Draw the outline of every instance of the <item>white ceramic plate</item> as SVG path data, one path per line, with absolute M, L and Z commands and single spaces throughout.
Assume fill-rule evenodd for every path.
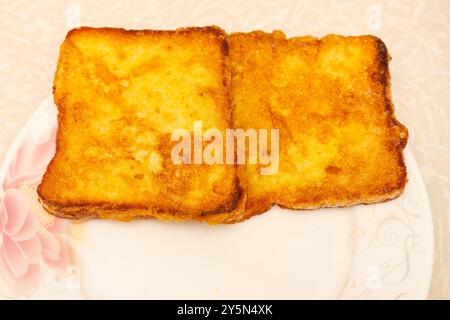
M 0 171 L 1 196 L 5 196 L 5 188 L 15 188 L 24 194 L 32 213 L 38 215 L 40 222 L 38 234 L 56 234 L 66 245 L 56 249 L 43 242 L 41 247 L 42 257 L 30 264 L 39 265 L 39 270 L 32 283 L 25 283 L 25 289 L 11 290 L 11 276 L 3 285 L 3 297 L 25 296 L 31 298 L 221 298 L 290 299 L 313 298 L 386 299 L 401 298 L 422 299 L 427 297 L 432 272 L 433 250 L 432 218 L 427 195 L 419 170 L 410 151 L 406 148 L 405 155 L 409 180 L 404 194 L 395 200 L 380 204 L 300 212 L 275 207 L 266 213 L 239 224 L 214 226 L 198 223 L 173 223 L 150 220 L 127 223 L 97 220 L 80 223 L 56 220 L 66 227 L 58 234 L 51 228 L 54 218 L 42 211 L 36 201 L 35 187 L 51 155 L 42 156 L 38 148 L 52 150 L 56 120 L 56 108 L 50 98 L 43 102 L 13 143 Z M 50 258 L 60 262 L 59 269 L 53 262 Z M 39 154 L 39 163 L 32 158 Z

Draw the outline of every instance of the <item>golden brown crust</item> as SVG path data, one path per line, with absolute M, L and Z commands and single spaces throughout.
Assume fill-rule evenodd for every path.
M 170 134 L 176 128 L 192 129 L 194 121 L 203 121 L 204 130 L 211 126 L 222 130 L 233 126 L 229 85 L 230 81 L 226 35 L 219 27 L 185 28 L 170 31 L 140 30 L 127 30 L 111 28 L 80 28 L 70 31 L 61 47 L 59 61 L 54 83 L 54 98 L 59 111 L 56 155 L 50 164 L 38 189 L 39 198 L 47 211 L 62 217 L 79 219 L 92 218 L 109 218 L 128 220 L 138 217 L 155 217 L 165 220 L 207 219 L 211 215 L 232 211 L 237 205 L 240 188 L 236 174 L 237 166 L 221 165 L 174 165 L 170 158 L 171 147 Z
M 272 34 L 257 31 L 249 33 L 236 33 L 229 36 L 230 55 L 232 71 L 234 118 L 236 128 L 280 128 L 280 172 L 273 176 L 260 176 L 257 166 L 247 165 L 241 179 L 246 179 L 248 188 L 247 193 L 246 215 L 250 216 L 264 212 L 274 204 L 293 209 L 312 209 L 324 207 L 338 207 L 386 201 L 400 195 L 403 191 L 407 178 L 402 152 L 407 142 L 408 134 L 407 129 L 395 119 L 390 91 L 387 49 L 381 40 L 372 36 L 348 37 L 330 35 L 323 38 L 303 37 L 287 39 L 281 31 L 274 31 Z
M 184 28 L 171 31 L 80 28 L 70 31 L 61 49 L 54 87 L 55 101 L 59 109 L 58 122 L 57 151 L 38 189 L 40 200 L 48 212 L 71 219 L 110 218 L 128 221 L 135 218 L 157 218 L 163 220 L 198 220 L 213 224 L 239 222 L 266 211 L 274 204 L 293 209 L 311 209 L 387 201 L 401 194 L 407 181 L 402 151 L 407 142 L 408 130 L 395 119 L 389 84 L 388 54 L 384 42 L 372 36 L 346 37 L 330 35 L 321 39 L 306 37 L 287 39 L 280 30 L 270 34 L 259 31 L 233 34 L 227 40 L 223 31 L 216 27 Z M 156 142 L 137 146 L 137 154 L 147 147 L 165 160 L 156 164 L 156 172 L 148 182 L 161 187 L 157 191 L 136 185 L 131 178 L 142 179 L 142 166 L 127 147 L 131 139 L 151 139 L 134 127 L 143 127 L 155 134 L 155 124 L 143 123 L 139 117 L 128 117 L 119 127 L 125 134 L 117 133 L 105 140 L 120 146 L 119 150 L 112 150 L 97 140 L 103 136 L 90 136 L 91 132 L 102 131 L 104 123 L 91 123 L 90 120 L 116 113 L 118 109 L 107 105 L 108 101 L 100 100 L 103 95 L 120 107 L 127 102 L 116 97 L 117 89 L 137 79 L 150 72 L 160 76 L 164 64 L 151 49 L 156 45 L 160 51 L 170 55 L 173 47 L 188 48 L 184 54 L 169 61 L 175 63 L 180 60 L 200 64 L 200 69 L 186 69 L 184 73 L 214 70 L 214 80 L 208 81 L 199 92 L 191 88 L 189 96 L 198 95 L 212 99 L 213 105 L 195 100 L 192 105 L 217 112 L 201 114 L 204 120 L 214 118 L 209 125 L 221 128 L 280 128 L 280 172 L 273 176 L 261 176 L 258 172 L 260 166 L 244 166 L 213 169 L 208 166 L 178 168 L 168 161 L 168 135 L 172 117 L 156 119 L 166 130 L 156 130 Z M 127 58 L 133 63 L 146 55 L 129 56 L 145 48 L 154 55 L 127 69 Z M 97 117 L 85 113 L 86 105 L 102 105 L 108 112 L 93 112 Z M 205 188 L 203 184 L 213 171 L 216 183 Z M 114 167 L 107 167 L 112 158 L 124 160 Z M 189 196 L 192 189 L 202 194 L 201 200 Z M 77 147 L 75 141 L 81 145 L 106 148 L 102 150 Z M 197 176 L 204 178 L 194 186 L 188 184 Z M 135 94 L 140 97 L 156 93 L 139 91 Z M 103 191 L 106 187 L 107 192 L 92 196 L 89 192 Z M 231 80 L 227 54 L 231 55 Z M 107 186 L 118 186 L 119 190 L 110 190 Z M 75 128 L 85 133 L 77 133 L 69 128 Z M 72 157 L 81 151 L 82 157 Z M 164 95 L 177 96 L 169 91 Z M 105 154 L 107 162 L 98 154 Z M 92 168 L 101 172 L 92 174 Z

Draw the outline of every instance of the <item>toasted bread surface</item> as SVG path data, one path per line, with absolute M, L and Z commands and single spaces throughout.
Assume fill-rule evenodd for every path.
M 40 200 L 48 211 L 62 217 L 77 218 L 101 217 L 128 220 L 135 217 L 155 217 L 166 220 L 209 219 L 207 217 L 236 209 L 240 191 L 235 165 L 175 165 L 171 159 L 171 149 L 176 142 L 171 142 L 171 133 L 176 129 L 187 129 L 193 131 L 195 121 L 202 121 L 203 129 L 216 128 L 222 131 L 233 126 L 229 91 L 230 75 L 228 67 L 228 49 L 224 32 L 216 27 L 178 29 L 174 31 L 131 31 L 107 28 L 81 28 L 70 31 L 61 47 L 59 61 L 54 81 L 54 97 L 58 110 L 57 150 L 38 188 Z
M 265 33 L 258 31 L 249 33 L 237 33 L 230 35 L 229 41 L 232 76 L 232 97 L 235 128 L 279 128 L 279 172 L 273 175 L 260 175 L 261 165 L 247 165 L 240 179 L 245 179 L 247 202 L 245 211 L 247 216 L 264 212 L 274 204 L 287 208 L 300 209 L 341 206 L 384 201 L 397 197 L 403 191 L 407 178 L 402 153 L 407 141 L 408 131 L 394 117 L 390 93 L 388 63 L 389 57 L 385 46 L 381 40 L 372 36 L 347 37 L 332 35 L 319 39 L 311 37 L 286 38 L 282 32 Z

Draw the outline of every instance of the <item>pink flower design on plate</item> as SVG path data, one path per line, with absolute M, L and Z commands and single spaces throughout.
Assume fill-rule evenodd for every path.
M 30 135 L 25 140 L 18 152 L 16 157 L 10 167 L 9 173 L 4 184 L 4 189 L 14 188 L 24 184 L 40 182 L 47 166 L 55 152 L 56 127 L 51 131 L 49 136 L 44 137 L 45 141 L 42 141 L 42 137 Z
M 42 269 L 44 265 L 61 272 L 65 272 L 70 263 L 69 252 L 69 243 L 66 237 L 67 231 L 67 224 L 64 220 L 52 217 L 51 223 L 42 224 L 39 218 L 39 214 L 30 209 L 29 200 L 18 188 L 24 185 L 33 185 L 39 183 L 45 170 L 55 151 L 55 142 L 56 124 L 52 127 L 41 128 L 38 135 L 29 132 L 9 168 L 8 175 L 3 185 L 4 192 L 0 200 L 0 275 L 10 290 L 17 296 L 29 293 L 37 287 L 41 278 Z M 47 119 L 42 119 L 38 124 L 46 123 Z
M 41 277 L 41 267 L 42 263 L 60 272 L 66 272 L 67 268 L 70 264 L 69 251 L 69 243 L 65 236 L 66 230 L 66 225 L 65 221 L 56 218 L 51 226 L 44 228 L 39 225 L 38 215 L 28 208 L 26 197 L 17 189 L 11 188 L 6 191 L 1 202 L 0 219 L 0 273 L 6 284 L 15 295 L 20 295 L 28 293 L 38 286 L 39 281 Z
M 38 234 L 39 221 L 37 215 L 31 212 L 28 207 L 25 197 L 16 189 L 7 189 L 2 200 L 0 215 L 0 272 L 7 285 L 11 288 L 14 293 L 25 293 L 36 287 L 40 278 L 41 267 L 40 267 L 42 246 Z

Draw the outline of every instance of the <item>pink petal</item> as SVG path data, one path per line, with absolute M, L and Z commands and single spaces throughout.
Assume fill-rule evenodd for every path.
M 29 293 L 33 290 L 37 288 L 40 280 L 41 274 L 41 268 L 39 264 L 34 264 L 29 266 L 29 268 L 27 272 L 24 276 L 19 279 L 17 279 L 15 284 L 14 293 L 19 296 L 22 295 Z
M 42 251 L 43 257 L 53 260 L 58 260 L 60 251 L 60 244 L 56 236 L 50 233 L 39 233 L 39 237 L 42 247 Z
M 26 273 L 28 269 L 28 263 L 27 259 L 25 255 L 17 243 L 13 241 L 8 237 L 4 237 L 3 242 L 2 250 L 2 254 L 11 273 L 14 278 L 18 278 L 23 277 Z
M 26 198 L 22 194 L 21 192 L 16 189 L 9 189 L 5 192 L 3 201 L 2 210 L 6 216 L 7 221 L 4 227 L 4 232 L 9 235 L 14 235 L 21 229 L 25 222 L 29 212 Z
M 28 264 L 35 264 L 40 262 L 42 257 L 41 252 L 41 244 L 38 236 L 35 236 L 35 237 L 29 240 L 23 241 L 17 243 L 26 257 L 28 262 Z
M 24 223 L 22 227 L 16 234 L 10 235 L 10 238 L 16 241 L 24 241 L 30 239 L 36 235 L 38 230 L 39 224 L 39 219 L 37 215 L 33 212 L 29 211 L 27 218 Z
M 67 221 L 63 219 L 57 218 L 55 218 L 53 224 L 49 227 L 46 229 L 50 232 L 58 235 L 65 234 L 67 230 Z
M 13 280 L 13 276 L 9 268 L 3 255 L 3 250 L 0 250 L 0 274 L 1 274 L 3 279 L 6 281 L 9 279 Z
M 61 237 L 57 237 L 60 245 L 60 251 L 58 259 L 56 260 L 44 258 L 45 262 L 50 266 L 60 271 L 65 272 L 66 272 L 69 265 L 70 265 L 69 248 L 68 241 L 65 239 Z
M 7 219 L 7 214 L 6 209 L 4 205 L 4 198 L 2 198 L 0 202 L 0 231 L 3 231 L 5 225 L 6 225 L 8 218 Z
M 40 141 L 36 141 L 36 138 L 32 135 L 28 136 L 19 150 L 15 159 L 10 168 L 8 180 L 5 184 L 5 186 L 16 186 L 22 183 L 32 183 L 39 182 L 43 174 L 55 151 L 55 140 L 56 128 L 53 129 L 48 137 L 41 137 Z M 20 179 L 20 183 L 16 181 Z
M 5 259 L 1 253 L 0 256 L 0 274 L 2 278 L 8 287 L 16 296 L 20 296 L 28 293 L 37 287 L 40 279 L 41 274 L 41 270 L 39 264 L 30 265 L 25 275 L 19 278 L 15 278 L 10 271 Z
M 38 183 L 41 181 L 45 170 L 44 169 L 40 169 L 32 172 L 28 172 L 24 175 L 17 174 L 13 179 L 9 176 L 6 180 L 4 184 L 4 189 L 14 188 L 18 187 L 22 185 Z

